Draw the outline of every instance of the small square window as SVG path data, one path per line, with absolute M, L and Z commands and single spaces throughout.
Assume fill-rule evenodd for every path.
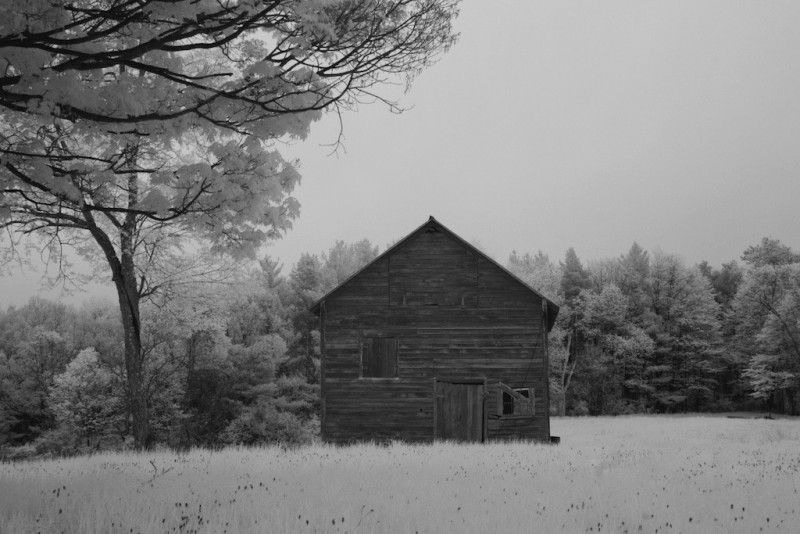
M 534 399 L 531 388 L 511 388 L 501 383 L 498 390 L 501 394 L 498 404 L 499 411 L 499 415 L 534 415 Z
M 363 338 L 361 346 L 361 376 L 365 378 L 393 378 L 397 377 L 397 338 L 391 337 L 370 337 L 368 338 Z

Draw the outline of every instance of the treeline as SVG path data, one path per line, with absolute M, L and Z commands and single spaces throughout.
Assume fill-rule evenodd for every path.
M 541 252 L 535 256 L 511 254 L 508 268 L 561 305 L 561 311 L 550 338 L 551 392 L 554 413 L 580 415 L 757 410 L 767 410 L 796 415 L 800 409 L 797 395 L 800 384 L 800 256 L 778 241 L 766 238 L 743 252 L 741 265 L 735 260 L 713 269 L 706 261 L 691 267 L 677 255 L 658 252 L 651 255 L 634 242 L 628 253 L 617 258 L 590 262 L 585 267 L 571 247 L 557 266 Z
M 155 443 L 177 448 L 197 446 L 215 447 L 229 444 L 298 443 L 310 441 L 318 434 L 319 390 L 319 347 L 318 320 L 308 309 L 315 301 L 377 255 L 379 249 L 364 241 L 353 244 L 338 242 L 326 254 L 304 254 L 286 277 L 278 262 L 268 257 L 226 282 L 186 284 L 163 299 L 150 302 L 142 309 L 142 332 L 145 385 Z M 22 458 L 37 455 L 61 455 L 132 447 L 129 393 L 126 389 L 123 334 L 116 302 L 90 302 L 78 308 L 34 297 L 25 305 L 0 312 L 0 458 Z
M 543 254 L 511 254 L 507 268 L 562 306 L 550 339 L 552 413 L 578 415 L 707 411 L 771 410 L 795 415 L 800 407 L 797 396 L 800 383 L 800 256 L 777 240 L 765 239 L 745 251 L 740 259 L 715 268 L 705 262 L 689 267 L 679 256 L 658 252 L 651 255 L 635 243 L 625 255 L 584 265 L 572 248 L 558 264 Z M 177 448 L 278 442 L 302 444 L 318 436 L 319 390 L 319 320 L 308 310 L 316 300 L 378 255 L 378 249 L 365 240 L 354 244 L 338 242 L 324 254 L 304 254 L 287 276 L 276 260 L 265 256 L 256 267 L 240 269 L 228 281 L 189 284 L 147 304 L 142 313 L 143 364 L 154 442 Z M 25 305 L 0 312 L 0 459 L 130 447 L 130 401 L 126 389 L 123 335 L 115 303 L 93 301 L 77 308 L 35 297 Z

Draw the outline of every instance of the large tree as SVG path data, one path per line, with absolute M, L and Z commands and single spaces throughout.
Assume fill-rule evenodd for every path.
M 699 268 L 689 268 L 679 256 L 656 251 L 651 260 L 648 282 L 651 304 L 652 324 L 647 331 L 655 343 L 655 350 L 645 364 L 643 380 L 651 387 L 652 400 L 657 410 L 672 411 L 679 409 L 696 411 L 712 400 L 718 386 L 717 379 L 724 367 L 720 359 L 721 354 L 716 350 L 719 343 L 719 305 L 715 300 L 711 283 Z
M 798 408 L 796 399 L 800 386 L 800 256 L 777 240 L 764 238 L 759 245 L 749 247 L 741 257 L 748 266 L 731 307 L 735 314 L 735 333 L 732 339 L 734 349 L 744 354 L 749 360 L 743 375 L 750 385 L 753 397 L 777 401 L 777 408 L 795 414 Z
M 579 324 L 582 318 L 579 301 L 582 293 L 588 291 L 592 285 L 589 273 L 584 268 L 573 247 L 569 247 L 566 252 L 564 261 L 560 263 L 561 277 L 560 287 L 563 300 L 556 325 L 551 335 L 555 339 L 561 341 L 560 346 L 554 347 L 551 351 L 551 373 L 554 377 L 555 385 L 551 388 L 557 400 L 558 415 L 565 416 L 567 393 L 580 356 L 584 349 L 584 339 Z
M 411 78 L 455 42 L 452 24 L 458 0 L 247 0 L 224 2 L 213 0 L 80 0 L 73 2 L 30 0 L 6 4 L 0 27 L 0 228 L 7 228 L 12 245 L 20 235 L 35 234 L 44 238 L 50 252 L 60 259 L 63 245 L 73 245 L 86 255 L 98 254 L 115 284 L 124 328 L 127 387 L 136 446 L 145 447 L 150 441 L 149 410 L 143 384 L 140 301 L 163 288 L 160 278 L 174 259 L 173 247 L 189 235 L 208 239 L 214 251 L 235 250 L 246 253 L 285 230 L 299 211 L 297 202 L 289 196 L 299 177 L 293 166 L 282 159 L 275 143 L 305 137 L 311 124 L 325 110 L 341 111 L 378 98 L 392 104 L 374 91 L 384 82 Z

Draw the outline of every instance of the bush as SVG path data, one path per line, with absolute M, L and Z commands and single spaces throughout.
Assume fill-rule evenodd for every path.
M 80 432 L 74 426 L 67 424 L 63 424 L 53 429 L 46 431 L 32 443 L 37 457 L 58 457 L 73 456 L 85 452 L 80 436 Z
M 576 402 L 569 411 L 567 415 L 580 416 L 586 416 L 590 415 L 588 404 L 585 400 L 581 400 Z
M 16 461 L 27 460 L 35 458 L 37 455 L 36 447 L 31 443 L 19 446 L 0 447 L 0 461 Z
M 298 417 L 290 413 L 277 411 L 272 405 L 260 402 L 253 406 L 245 408 L 241 414 L 233 421 L 227 427 L 220 437 L 223 442 L 229 444 L 256 445 L 280 443 L 285 444 L 302 444 L 309 443 L 314 440 L 318 432 L 319 423 L 316 416 L 304 424 Z
M 711 400 L 705 403 L 702 411 L 714 413 L 729 412 L 733 412 L 738 410 L 740 408 L 731 400 L 725 397 L 717 399 Z

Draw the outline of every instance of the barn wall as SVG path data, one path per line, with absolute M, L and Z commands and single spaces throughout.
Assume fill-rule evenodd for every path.
M 488 382 L 488 439 L 502 439 L 520 436 L 545 440 L 550 437 L 541 299 L 492 263 L 443 233 L 423 233 L 413 237 L 363 271 L 325 301 L 321 308 L 323 330 L 323 437 L 329 441 L 340 442 L 362 439 L 404 439 L 410 441 L 430 441 L 433 437 L 433 386 L 435 378 L 452 380 L 486 378 Z M 397 337 L 398 377 L 394 379 L 360 379 L 361 339 L 377 335 Z M 512 387 L 534 387 L 537 411 L 535 418 L 497 418 L 496 386 L 498 380 Z
M 478 260 L 475 254 L 447 236 L 439 232 L 423 232 L 394 251 L 389 257 L 390 306 L 476 306 L 478 287 Z

